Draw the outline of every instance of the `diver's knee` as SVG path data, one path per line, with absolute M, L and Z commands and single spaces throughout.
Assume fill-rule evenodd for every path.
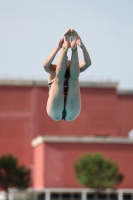
M 65 118 L 66 121 L 73 121 L 74 120 L 79 116 L 80 112 L 76 112 L 78 113 L 71 114 L 67 114 Z
M 53 114 L 53 113 L 47 111 L 48 116 L 52 119 L 56 121 L 60 121 L 62 118 L 62 114 L 56 113 Z
M 60 121 L 62 119 L 62 115 L 49 115 L 50 118 L 56 121 Z

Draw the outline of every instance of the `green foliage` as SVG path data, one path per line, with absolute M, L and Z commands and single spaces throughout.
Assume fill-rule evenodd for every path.
M 28 187 L 30 183 L 30 170 L 28 169 L 24 166 L 23 165 L 19 166 L 18 163 L 17 159 L 15 158 L 11 155 L 4 155 L 0 157 L 0 188 L 6 191 L 7 193 L 8 188 L 11 187 L 15 187 L 19 189 L 23 189 Z
M 97 154 L 89 154 L 85 155 L 77 160 L 74 164 L 74 166 L 76 177 L 79 183 L 87 187 L 99 189 L 112 188 L 113 188 L 114 185 L 117 184 L 121 183 L 124 177 L 123 174 L 119 173 L 118 170 L 118 166 L 116 162 L 112 162 L 107 158 L 103 158 L 101 154 L 99 153 L 95 153 Z

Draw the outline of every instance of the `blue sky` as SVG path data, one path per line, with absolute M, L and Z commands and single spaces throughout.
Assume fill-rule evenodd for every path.
M 0 78 L 33 79 L 47 79 L 47 75 L 42 67 L 42 63 L 47 56 L 56 46 L 59 40 L 63 35 L 64 31 L 70 28 L 75 29 L 81 37 L 90 55 L 92 61 L 92 65 L 90 68 L 80 75 L 80 80 L 85 81 L 119 81 L 119 89 L 133 89 L 133 0 L 86 0 L 82 1 L 78 0 L 30 0 L 0 0 Z M 79 56 L 81 62 L 82 60 L 82 54 L 79 48 Z M 59 55 L 58 54 L 53 63 L 56 63 Z M 68 53 L 70 59 L 71 52 L 70 50 Z

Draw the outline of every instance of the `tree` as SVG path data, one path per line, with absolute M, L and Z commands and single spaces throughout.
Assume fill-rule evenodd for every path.
M 97 191 L 103 189 L 108 188 L 112 188 L 117 184 L 121 183 L 124 177 L 122 173 L 119 173 L 119 169 L 117 164 L 116 162 L 112 162 L 107 158 L 103 158 L 101 154 L 99 153 L 95 153 L 97 154 L 87 154 L 80 158 L 74 163 L 74 167 L 76 176 L 77 179 L 80 184 L 85 186 L 86 187 L 95 188 Z
M 0 188 L 4 190 L 7 194 L 7 200 L 8 198 L 8 188 L 15 187 L 19 189 L 24 189 L 28 187 L 30 183 L 30 170 L 28 169 L 23 165 L 19 166 L 18 164 L 18 160 L 11 155 L 4 155 L 0 157 Z

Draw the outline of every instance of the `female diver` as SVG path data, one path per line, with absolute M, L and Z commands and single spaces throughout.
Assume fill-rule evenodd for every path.
M 68 29 L 64 34 L 64 37 L 60 40 L 57 46 L 51 53 L 44 62 L 43 66 L 48 75 L 49 96 L 48 98 L 46 110 L 47 110 L 47 113 L 53 120 L 58 121 L 63 120 L 68 121 L 72 121 L 77 118 L 80 113 L 81 109 L 81 99 L 80 95 L 79 78 L 79 73 L 85 71 L 91 64 L 90 56 L 89 55 L 86 48 L 83 43 L 81 39 L 76 31 L 72 29 Z M 77 49 L 77 45 L 82 49 L 83 57 L 83 62 L 79 63 L 78 53 Z M 52 64 L 52 62 L 60 49 L 62 49 L 61 50 L 59 58 L 57 65 Z M 67 52 L 70 47 L 72 51 L 71 61 L 67 59 Z

